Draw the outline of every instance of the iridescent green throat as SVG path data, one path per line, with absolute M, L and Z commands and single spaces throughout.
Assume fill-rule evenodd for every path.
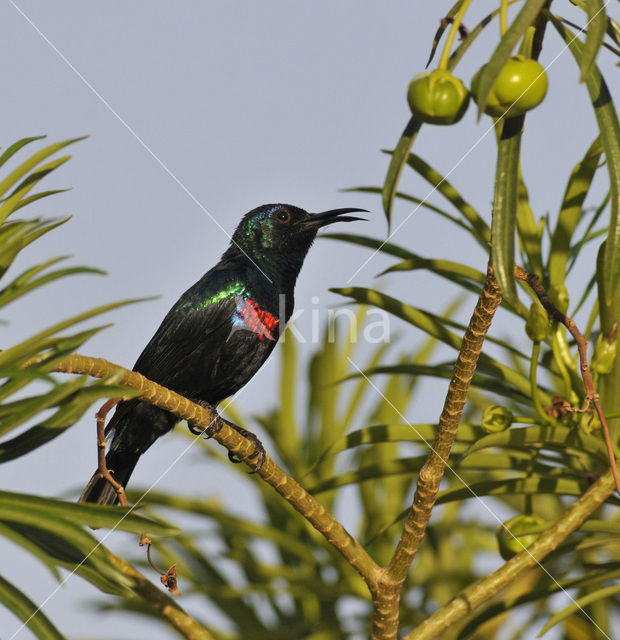
M 236 282 L 231 284 L 227 287 L 219 291 L 211 297 L 201 300 L 197 306 L 197 308 L 208 307 L 209 305 L 217 303 L 227 298 L 237 295 L 242 294 L 246 292 L 246 288 L 244 284 L 240 282 Z

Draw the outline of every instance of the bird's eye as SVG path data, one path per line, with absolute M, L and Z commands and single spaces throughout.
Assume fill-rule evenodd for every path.
M 281 223 L 286 223 L 290 222 L 291 217 L 290 213 L 287 210 L 281 209 L 276 213 L 276 217 Z

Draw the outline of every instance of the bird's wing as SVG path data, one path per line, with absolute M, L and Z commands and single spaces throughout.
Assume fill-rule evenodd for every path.
M 212 270 L 184 294 L 168 313 L 160 326 L 135 363 L 134 370 L 157 382 L 172 387 L 179 376 L 184 378 L 192 376 L 193 360 L 192 356 L 197 349 L 204 349 L 205 342 L 210 341 L 216 347 L 227 339 L 230 329 L 230 324 L 237 302 L 238 290 L 227 281 L 226 275 Z

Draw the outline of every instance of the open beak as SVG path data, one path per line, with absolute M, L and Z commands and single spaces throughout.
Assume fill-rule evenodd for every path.
M 366 219 L 355 216 L 343 215 L 345 214 L 357 212 L 368 212 L 367 210 L 356 208 L 340 208 L 314 214 L 309 214 L 309 218 L 302 223 L 305 228 L 317 229 L 335 222 L 344 221 L 350 222 L 351 221 L 364 220 Z

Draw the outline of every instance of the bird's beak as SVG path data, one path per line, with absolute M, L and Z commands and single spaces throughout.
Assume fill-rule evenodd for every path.
M 367 210 L 355 208 L 341 208 L 314 214 L 309 214 L 309 217 L 302 223 L 305 228 L 317 229 L 335 222 L 344 221 L 366 220 L 363 218 L 344 215 L 345 214 L 357 212 L 368 212 Z

